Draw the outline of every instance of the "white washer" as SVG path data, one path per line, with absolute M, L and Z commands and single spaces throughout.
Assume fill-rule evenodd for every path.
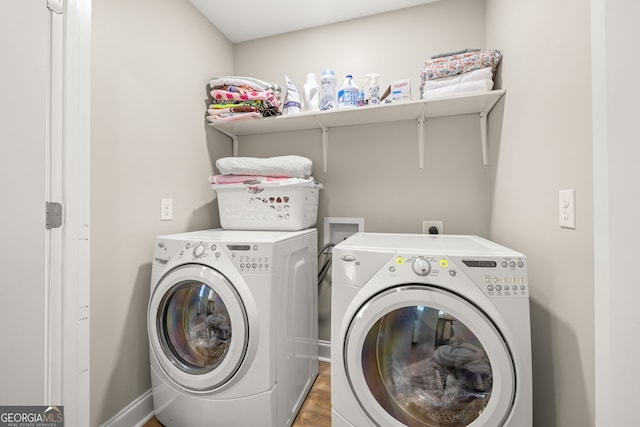
M 293 232 L 212 230 L 157 237 L 155 244 L 148 315 L 152 389 L 156 418 L 166 426 L 192 427 L 201 426 L 290 426 L 317 375 L 318 363 L 317 317 L 317 231 L 313 229 Z
M 527 427 L 532 425 L 532 387 L 529 300 L 526 259 L 522 254 L 476 236 L 357 233 L 334 247 L 332 260 L 331 381 L 332 427 L 352 426 L 489 427 Z

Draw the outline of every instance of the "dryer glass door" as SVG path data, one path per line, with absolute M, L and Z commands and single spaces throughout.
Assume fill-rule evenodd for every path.
M 186 265 L 172 271 L 163 278 L 151 298 L 149 309 L 149 332 L 152 346 L 157 358 L 167 375 L 180 385 L 195 391 L 209 390 L 220 386 L 235 374 L 245 357 L 248 340 L 248 329 L 246 312 L 240 298 L 232 284 L 222 275 L 213 269 L 198 265 Z
M 166 351 L 184 371 L 195 374 L 207 372 L 217 368 L 228 353 L 232 335 L 231 323 L 225 302 L 218 293 L 207 284 L 197 281 L 185 281 L 173 287 L 165 296 L 160 306 L 159 326 Z
M 484 314 L 471 304 L 455 294 L 422 285 L 409 285 L 392 289 L 374 297 L 362 307 L 352 321 L 345 344 L 345 363 L 352 389 L 363 408 L 373 421 L 382 425 L 457 427 L 472 425 L 502 425 L 512 406 L 515 380 L 513 366 L 508 348 L 497 330 Z

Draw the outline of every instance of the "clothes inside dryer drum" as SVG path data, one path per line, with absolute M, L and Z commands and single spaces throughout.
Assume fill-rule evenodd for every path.
M 485 351 L 478 339 L 460 320 L 440 310 L 423 306 L 409 306 L 394 310 L 386 314 L 373 324 L 366 337 L 362 351 L 362 362 L 365 379 L 372 393 L 380 405 L 393 417 L 408 426 L 421 426 L 456 427 L 467 426 L 480 416 L 487 405 L 491 395 L 493 379 L 491 366 Z
M 232 328 L 225 303 L 216 292 L 205 284 L 192 281 L 188 281 L 176 285 L 165 295 L 158 309 L 158 329 L 165 353 L 170 360 L 180 369 L 191 374 L 204 374 L 216 368 L 224 359 L 227 354 L 231 340 Z

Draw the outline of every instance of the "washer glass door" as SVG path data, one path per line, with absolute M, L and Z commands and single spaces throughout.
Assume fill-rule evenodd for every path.
M 245 356 L 248 338 L 247 316 L 239 296 L 230 282 L 222 275 L 213 269 L 199 265 L 185 265 L 172 271 L 162 279 L 151 298 L 149 310 L 149 330 L 152 346 L 163 369 L 175 382 L 182 386 L 196 391 L 213 389 L 223 384 L 237 371 Z
M 453 293 L 423 285 L 407 285 L 391 289 L 375 296 L 360 308 L 350 324 L 345 343 L 345 364 L 352 391 L 369 417 L 378 425 L 402 425 L 426 427 L 455 427 L 483 425 L 501 426 L 513 405 L 515 378 L 513 363 L 507 346 L 492 322 L 475 306 Z

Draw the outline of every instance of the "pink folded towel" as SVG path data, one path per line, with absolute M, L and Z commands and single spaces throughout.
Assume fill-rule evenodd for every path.
M 217 175 L 209 177 L 210 184 L 235 184 L 247 182 L 253 182 L 257 181 L 262 182 L 277 181 L 281 180 L 290 179 L 290 177 L 286 176 L 267 177 L 263 176 L 251 175 Z

